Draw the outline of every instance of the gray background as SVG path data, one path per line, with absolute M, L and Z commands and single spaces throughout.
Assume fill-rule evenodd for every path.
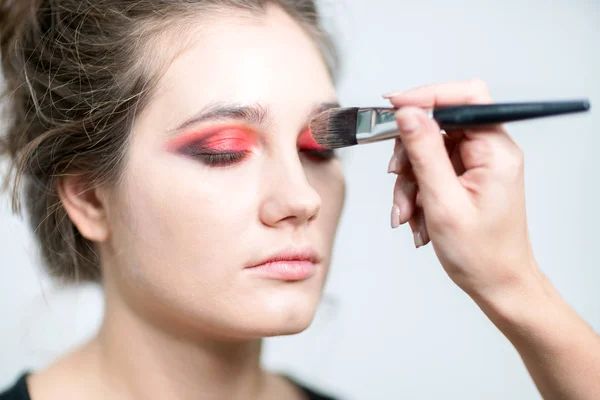
M 510 132 L 525 150 L 527 199 L 531 234 L 538 263 L 565 298 L 598 332 L 600 328 L 599 264 L 597 260 L 599 215 L 600 161 L 598 156 L 600 116 L 599 45 L 600 33 L 600 4 L 597 0 L 545 1 L 540 0 L 466 1 L 325 0 L 324 13 L 328 24 L 334 29 L 344 57 L 345 72 L 340 83 L 340 98 L 345 105 L 387 105 L 379 96 L 385 92 L 433 82 L 478 77 L 487 81 L 496 101 L 508 101 L 589 97 L 596 109 L 591 114 L 510 125 Z M 437 262 L 431 246 L 415 251 L 408 226 L 393 232 L 389 227 L 393 176 L 385 174 L 392 147 L 389 141 L 343 152 L 348 184 L 348 197 L 323 305 L 310 329 L 301 335 L 267 340 L 264 363 L 349 399 L 456 399 L 534 399 L 540 397 L 515 350 L 470 299 L 451 282 Z M 11 216 L 5 199 L 0 210 L 0 387 L 9 384 L 21 370 L 41 367 L 92 333 L 101 316 L 101 293 L 92 287 L 66 291 L 52 286 L 37 266 L 29 235 L 22 222 Z

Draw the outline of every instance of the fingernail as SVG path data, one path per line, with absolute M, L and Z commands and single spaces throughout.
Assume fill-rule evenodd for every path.
M 404 135 L 407 135 L 416 132 L 420 126 L 420 122 L 418 117 L 414 111 L 410 110 L 401 110 L 396 113 L 397 122 L 399 129 Z
M 386 99 L 390 99 L 389 98 L 398 96 L 404 93 L 404 91 L 396 91 L 392 92 L 389 92 L 383 95 L 382 97 Z
M 426 224 L 425 216 L 422 212 L 419 226 L 420 224 L 419 230 L 423 245 L 427 244 L 430 240 L 430 239 Z
M 424 244 L 428 243 L 430 240 L 430 238 L 428 232 L 426 228 L 422 228 L 424 229 L 421 231 L 421 235 Z
M 398 173 L 399 167 L 399 158 L 397 152 L 394 152 L 390 160 L 388 167 L 388 173 Z
M 423 234 L 419 231 L 417 231 L 413 233 L 415 246 L 417 248 L 421 247 L 425 244 L 422 235 Z
M 392 208 L 391 217 L 391 225 L 392 229 L 397 229 L 400 225 L 400 209 L 398 205 L 394 204 Z

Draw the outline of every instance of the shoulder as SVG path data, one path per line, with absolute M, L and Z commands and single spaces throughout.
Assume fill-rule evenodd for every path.
M 300 381 L 289 376 L 286 376 L 287 379 L 292 382 L 295 386 L 301 390 L 306 397 L 310 400 L 338 400 L 334 397 L 331 397 L 311 387 Z
M 65 398 L 65 388 L 69 388 L 69 393 L 74 393 L 85 394 L 86 392 L 80 388 L 79 380 L 72 378 L 76 376 L 74 368 L 66 368 L 64 361 L 60 360 L 38 371 L 27 370 L 8 388 L 3 393 L 0 389 L 0 400 L 12 400 L 51 399 L 60 399 Z M 75 392 L 76 388 L 80 391 Z M 77 398 L 83 398 L 82 395 Z
M 8 388 L 4 392 L 0 392 L 0 400 L 30 400 L 30 398 L 27 383 L 27 378 L 28 374 L 25 373 L 19 377 L 12 387 Z
M 0 400 L 31 400 L 27 380 L 29 373 L 23 373 L 11 387 L 7 388 L 4 392 L 0 392 Z M 286 377 L 295 385 L 311 400 L 337 400 L 334 398 L 317 391 L 294 379 Z
M 299 386 L 300 388 L 310 400 L 337 400 L 333 397 L 331 397 L 319 392 L 317 392 L 305 386 Z

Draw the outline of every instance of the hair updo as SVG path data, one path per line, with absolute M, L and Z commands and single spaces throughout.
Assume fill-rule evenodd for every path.
M 12 210 L 18 214 L 23 204 L 40 248 L 42 259 L 50 275 L 65 282 L 102 281 L 98 256 L 93 244 L 83 237 L 70 220 L 58 197 L 57 182 L 65 174 L 77 173 L 95 185 L 109 184 L 119 179 L 132 124 L 152 94 L 158 80 L 175 53 L 184 50 L 187 25 L 185 21 L 203 14 L 216 14 L 234 9 L 260 15 L 270 3 L 281 7 L 304 28 L 321 48 L 324 59 L 333 75 L 336 57 L 331 41 L 321 28 L 314 0 L 0 0 L 0 50 L 4 81 L 3 126 L 4 130 L 0 136 L 0 155 L 10 160 L 5 188 L 12 188 Z M 168 55 L 159 60 L 152 50 L 161 41 L 168 41 Z

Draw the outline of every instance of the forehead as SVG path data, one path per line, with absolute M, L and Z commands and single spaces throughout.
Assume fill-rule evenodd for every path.
M 218 16 L 207 21 L 201 21 L 201 26 L 194 34 L 193 43 L 173 61 L 162 78 L 157 95 L 180 109 L 189 110 L 192 101 L 194 107 L 217 100 L 235 101 L 241 103 L 259 102 L 277 104 L 283 101 L 289 106 L 291 102 L 313 104 L 318 101 L 331 99 L 335 94 L 327 67 L 315 43 L 299 24 L 277 7 L 268 7 L 264 15 L 245 15 Z

